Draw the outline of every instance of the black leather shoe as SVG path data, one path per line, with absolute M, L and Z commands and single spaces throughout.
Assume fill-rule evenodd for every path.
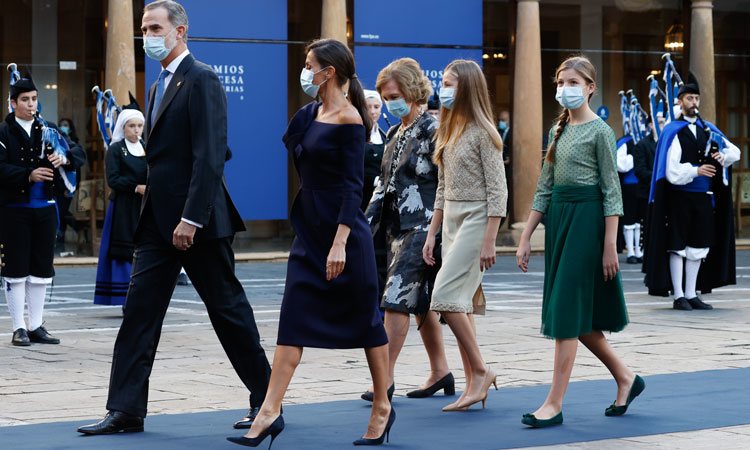
M 629 256 L 626 261 L 628 265 L 629 264 L 636 264 L 639 262 L 637 257 L 633 256 Z
M 643 263 L 643 258 L 642 256 L 640 257 L 635 257 L 637 258 L 637 262 L 639 263 Z
M 406 393 L 407 397 L 412 398 L 424 398 L 432 396 L 438 391 L 442 389 L 446 396 L 450 396 L 455 395 L 455 381 L 452 373 L 449 373 L 432 385 L 424 389 L 419 389 Z
M 178 276 L 177 281 L 177 285 L 184 286 L 188 286 L 189 284 L 189 280 L 186 274 L 187 273 L 180 273 Z
M 713 306 L 702 301 L 701 297 L 696 296 L 696 297 L 689 299 L 687 299 L 687 301 L 692 308 L 692 309 L 701 310 L 712 310 Z
M 251 406 L 249 410 L 247 415 L 242 419 L 234 423 L 233 428 L 238 429 L 249 429 L 252 425 L 260 410 L 260 407 L 253 407 Z M 280 409 L 280 413 L 283 414 L 283 405 Z
M 143 418 L 131 415 L 118 411 L 110 411 L 100 422 L 80 427 L 76 430 L 80 433 L 88 435 L 101 435 L 132 432 L 144 432 L 143 422 Z
M 36 330 L 30 331 L 28 333 L 29 338 L 31 342 L 35 343 L 48 344 L 60 344 L 60 339 L 52 337 L 43 326 L 39 326 Z
M 13 334 L 12 341 L 12 345 L 17 346 L 30 346 L 31 342 L 28 335 L 27 330 L 22 328 L 18 328 L 20 329 L 15 330 Z
M 368 390 L 369 391 L 364 391 L 366 392 L 361 395 L 361 399 L 362 399 L 369 402 L 373 402 L 374 400 L 374 394 L 373 392 Z M 387 394 L 389 401 L 392 401 L 392 399 L 395 389 L 395 383 L 388 388 L 387 393 Z
M 240 420 L 234 423 L 233 428 L 238 429 L 250 429 L 261 407 L 250 407 L 250 408 L 246 416 Z
M 689 302 L 684 298 L 686 297 L 682 297 L 675 299 L 673 303 L 673 309 L 678 310 L 682 310 L 689 311 L 693 309 L 693 308 Z

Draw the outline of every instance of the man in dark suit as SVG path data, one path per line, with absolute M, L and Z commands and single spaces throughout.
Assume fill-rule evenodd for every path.
M 83 434 L 102 434 L 142 431 L 148 396 L 148 380 L 154 361 L 163 321 L 181 266 L 185 268 L 203 302 L 219 339 L 234 368 L 250 392 L 251 411 L 244 423 L 250 423 L 265 397 L 271 368 L 261 345 L 254 317 L 243 288 L 234 273 L 234 256 L 231 246 L 234 233 L 244 229 L 242 221 L 230 198 L 223 180 L 224 163 L 227 156 L 227 105 L 223 87 L 212 69 L 194 58 L 187 49 L 187 16 L 183 7 L 172 0 L 158 0 L 145 6 L 142 25 L 146 55 L 160 61 L 163 69 L 150 91 L 146 122 L 148 181 L 135 238 L 135 255 L 123 321 L 115 344 L 107 405 L 109 412 L 101 422 L 77 429 Z

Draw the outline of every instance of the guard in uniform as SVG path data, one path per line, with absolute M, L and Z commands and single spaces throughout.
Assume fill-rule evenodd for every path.
M 27 346 L 32 343 L 55 344 L 61 342 L 49 334 L 43 326 L 43 311 L 47 287 L 54 277 L 53 262 L 57 223 L 57 216 L 54 198 L 55 185 L 62 182 L 58 167 L 72 167 L 73 156 L 70 151 L 65 155 L 54 154 L 54 149 L 45 145 L 42 138 L 43 122 L 37 116 L 37 90 L 30 77 L 21 79 L 9 88 L 12 111 L 0 125 L 0 246 L 3 254 L 0 274 L 3 278 L 2 288 L 5 293 L 13 329 L 12 345 Z M 28 324 L 24 319 L 24 306 L 28 307 Z
M 624 214 L 619 220 L 625 247 L 627 251 L 627 264 L 634 264 L 641 263 L 643 254 L 640 246 L 641 222 L 642 208 L 639 207 L 638 192 L 638 181 L 634 169 L 634 161 L 633 152 L 636 144 L 630 134 L 618 139 L 616 155 L 617 167 L 620 178 Z
M 679 89 L 678 102 L 682 112 L 680 117 L 666 126 L 658 140 L 650 193 L 651 213 L 646 261 L 646 282 L 650 295 L 666 295 L 670 287 L 674 294 L 673 308 L 678 310 L 713 309 L 696 294 L 698 287 L 704 294 L 715 288 L 735 283 L 736 274 L 730 165 L 740 159 L 740 151 L 712 124 L 701 119 L 698 110 L 700 103 L 699 84 L 691 73 L 689 81 Z

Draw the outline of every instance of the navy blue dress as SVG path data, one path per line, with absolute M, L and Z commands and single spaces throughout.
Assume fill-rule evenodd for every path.
M 301 185 L 291 209 L 290 220 L 296 234 L 289 256 L 285 289 L 281 308 L 277 345 L 326 348 L 367 348 L 385 345 L 387 341 L 378 306 L 378 283 L 372 235 L 361 208 L 364 173 L 365 127 L 357 124 L 331 124 L 314 121 L 320 103 L 313 102 L 300 109 L 291 120 L 283 141 L 294 158 L 294 163 L 301 180 Z M 345 224 L 351 228 L 346 247 L 346 262 L 342 275 L 331 281 L 326 281 L 326 260 L 339 224 Z

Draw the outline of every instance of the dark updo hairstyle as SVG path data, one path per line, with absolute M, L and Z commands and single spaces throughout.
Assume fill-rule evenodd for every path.
M 367 112 L 363 88 L 356 74 L 355 68 L 354 57 L 350 49 L 345 45 L 339 41 L 334 39 L 317 39 L 306 46 L 305 53 L 312 52 L 322 68 L 333 67 L 336 72 L 336 81 L 338 86 L 343 86 L 348 82 L 349 84 L 347 96 L 350 102 L 358 111 L 362 119 L 366 130 L 372 129 L 372 122 Z

